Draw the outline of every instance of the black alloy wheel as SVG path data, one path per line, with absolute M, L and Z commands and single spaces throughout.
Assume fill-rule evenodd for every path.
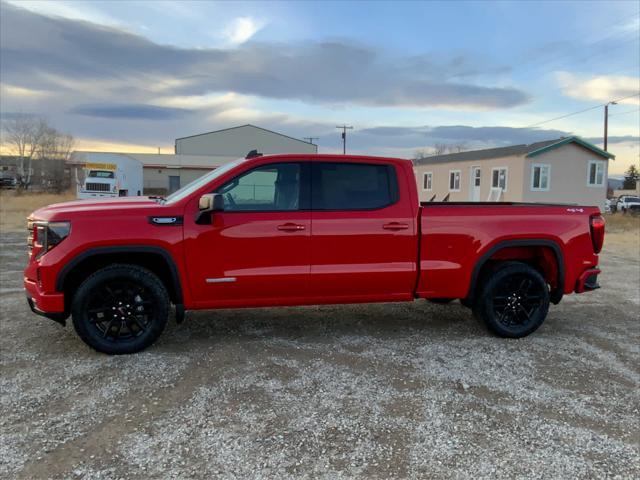
M 136 265 L 125 265 L 117 264 L 102 269 L 94 273 L 79 287 L 72 304 L 72 313 L 74 328 L 83 341 L 96 350 L 110 354 L 123 354 L 141 351 L 153 343 L 163 331 L 168 318 L 169 302 L 167 291 L 158 277 L 148 270 Z
M 528 335 L 537 329 L 544 321 L 547 315 L 549 307 L 549 289 L 545 280 L 539 272 L 530 266 L 520 262 L 508 262 L 495 269 L 487 279 L 474 307 L 474 313 L 486 324 L 489 329 L 500 336 L 514 338 L 519 338 Z
M 126 281 L 113 280 L 105 282 L 96 289 L 90 297 L 87 307 L 88 320 L 103 338 L 117 341 L 131 339 L 143 334 L 150 325 L 153 318 L 153 305 L 151 293 L 143 286 Z

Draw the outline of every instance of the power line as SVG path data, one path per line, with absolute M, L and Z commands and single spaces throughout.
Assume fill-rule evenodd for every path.
M 640 108 L 638 108 L 636 109 L 630 110 L 623 112 L 611 114 L 608 116 L 614 116 L 623 115 L 640 111 Z
M 547 120 L 540 122 L 535 123 L 521 128 L 530 128 L 565 118 L 582 113 L 602 107 L 608 104 L 610 102 L 606 102 L 598 105 L 564 115 Z M 619 102 L 633 97 L 640 96 L 640 93 L 635 93 L 637 94 L 630 95 L 619 99 L 613 100 L 613 102 Z

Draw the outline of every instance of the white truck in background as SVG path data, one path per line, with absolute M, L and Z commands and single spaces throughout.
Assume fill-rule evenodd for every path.
M 98 198 L 102 197 L 109 198 L 116 197 L 139 196 L 143 194 L 143 168 L 142 163 L 124 154 L 115 153 L 109 154 L 102 153 L 82 152 L 80 167 L 76 169 L 77 199 Z M 75 159 L 76 165 L 80 159 L 77 155 Z

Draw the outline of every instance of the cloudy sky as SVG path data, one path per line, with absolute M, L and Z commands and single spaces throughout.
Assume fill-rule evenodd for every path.
M 414 151 L 442 143 L 478 148 L 531 142 L 574 133 L 600 144 L 604 122 L 602 106 L 558 120 L 547 121 L 612 100 L 626 98 L 610 108 L 610 151 L 619 157 L 610 167 L 615 174 L 640 160 L 640 9 L 636 1 L 511 2 L 304 2 L 66 1 L 9 1 L 0 2 L 0 112 L 4 120 L 18 113 L 45 115 L 54 126 L 77 137 L 79 148 L 111 151 L 172 152 L 174 138 L 249 123 L 297 137 L 319 137 L 320 152 L 336 152 L 342 148 L 336 125 L 346 123 L 355 127 L 348 140 L 349 152 L 413 157 Z

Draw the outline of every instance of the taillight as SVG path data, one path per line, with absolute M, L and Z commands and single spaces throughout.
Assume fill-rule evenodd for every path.
M 600 215 L 595 215 L 590 217 L 590 230 L 593 247 L 594 251 L 596 254 L 600 252 L 603 246 L 605 230 L 605 222 L 604 218 Z

